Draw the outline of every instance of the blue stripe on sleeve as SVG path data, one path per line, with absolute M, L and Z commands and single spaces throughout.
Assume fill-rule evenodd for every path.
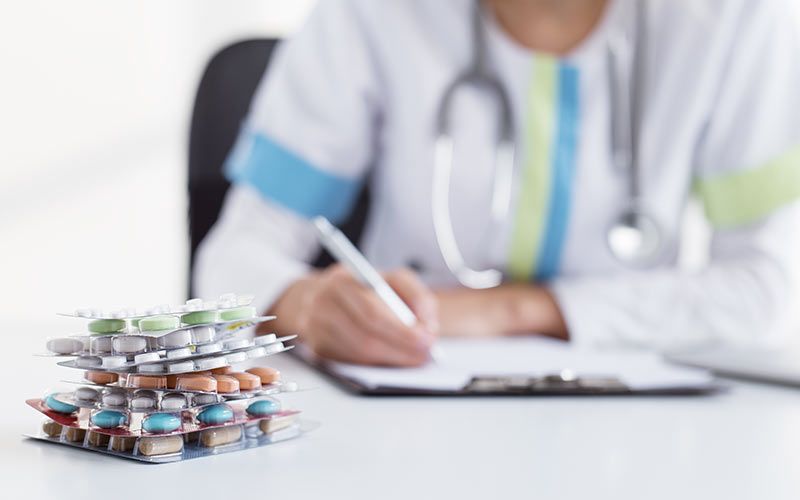
M 232 183 L 249 185 L 257 190 L 266 198 L 305 217 L 310 218 L 320 215 L 325 216 L 334 223 L 339 223 L 346 219 L 361 188 L 361 180 L 338 176 L 320 169 L 265 135 L 243 130 L 225 165 L 226 176 Z
M 579 74 L 577 68 L 560 63 L 557 114 L 558 123 L 553 152 L 552 169 L 552 182 L 549 212 L 544 241 L 544 246 L 537 269 L 537 280 L 546 281 L 552 278 L 559 272 L 563 247 L 570 215 L 579 119 Z

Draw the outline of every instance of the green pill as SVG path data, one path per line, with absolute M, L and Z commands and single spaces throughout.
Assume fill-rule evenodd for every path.
M 256 316 L 256 312 L 255 307 L 249 306 L 243 306 L 245 307 L 240 307 L 222 310 L 219 313 L 219 317 L 221 321 L 230 321 L 248 319 L 252 318 Z
M 121 319 L 99 319 L 91 321 L 88 325 L 89 332 L 100 334 L 106 334 L 119 332 L 125 329 L 125 321 Z
M 217 321 L 217 311 L 196 311 L 183 314 L 181 317 L 181 322 L 187 325 L 197 325 L 204 324 L 213 323 Z
M 141 332 L 150 331 L 157 331 L 177 329 L 179 326 L 179 321 L 178 317 L 169 315 L 162 315 L 158 316 L 153 316 L 139 319 L 139 328 Z

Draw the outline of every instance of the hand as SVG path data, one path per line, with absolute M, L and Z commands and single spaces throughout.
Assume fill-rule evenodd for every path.
M 358 282 L 343 266 L 337 264 L 292 284 L 277 301 L 269 313 L 279 316 L 274 326 L 279 330 L 299 332 L 301 339 L 318 355 L 335 360 L 354 363 L 391 366 L 408 366 L 424 364 L 428 359 L 430 346 L 438 332 L 437 298 L 411 271 L 402 270 L 382 275 L 388 283 L 409 306 L 420 321 L 413 327 L 406 327 L 371 289 Z
M 545 288 L 529 284 L 505 284 L 494 288 L 478 290 L 459 288 L 436 291 L 439 304 L 440 332 L 441 336 L 496 336 L 520 333 L 537 333 L 564 339 L 568 338 L 566 325 L 559 308 L 552 294 Z

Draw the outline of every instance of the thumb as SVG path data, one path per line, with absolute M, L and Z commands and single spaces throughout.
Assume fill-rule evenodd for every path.
M 439 326 L 438 301 L 435 295 L 419 278 L 417 274 L 410 270 L 406 269 L 402 269 L 397 271 L 391 272 L 385 275 L 386 281 L 412 310 L 425 328 L 432 334 L 438 334 Z

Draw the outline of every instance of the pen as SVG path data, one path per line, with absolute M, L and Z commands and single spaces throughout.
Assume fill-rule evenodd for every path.
M 376 270 L 341 231 L 334 226 L 328 219 L 321 215 L 312 219 L 320 241 L 324 248 L 338 261 L 342 264 L 360 281 L 371 288 L 399 319 L 405 326 L 412 327 L 419 321 L 413 312 L 380 275 Z

